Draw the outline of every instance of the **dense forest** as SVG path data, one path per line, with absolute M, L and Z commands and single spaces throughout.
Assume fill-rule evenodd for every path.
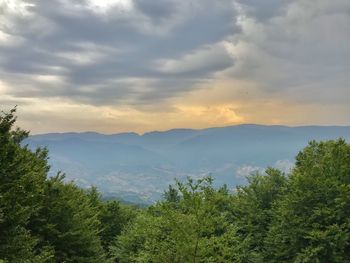
M 15 110 L 0 115 L 0 263 L 83 262 L 150 262 L 154 263 L 175 262 L 303 262 L 350 262 L 350 145 L 341 139 L 322 142 L 313 141 L 296 156 L 295 167 L 288 175 L 269 167 L 264 174 L 253 174 L 248 179 L 248 183 L 233 190 L 226 187 L 215 188 L 211 177 L 183 182 L 177 182 L 166 191 L 162 200 L 151 206 L 143 208 L 123 204 L 114 200 L 104 201 L 96 188 L 81 189 L 73 183 L 64 181 L 64 173 L 49 178 L 48 152 L 44 147 L 33 151 L 20 143 L 29 133 L 15 127 L 16 119 Z

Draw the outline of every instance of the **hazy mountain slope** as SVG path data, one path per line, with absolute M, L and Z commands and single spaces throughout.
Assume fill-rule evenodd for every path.
M 178 129 L 162 132 L 152 132 L 141 135 L 134 133 L 126 133 L 107 135 L 92 132 L 80 133 L 56 133 L 30 136 L 25 142 L 31 147 L 44 146 L 49 147 L 53 174 L 60 169 L 67 173 L 67 179 L 73 179 L 83 186 L 96 185 L 107 195 L 115 195 L 123 197 L 129 200 L 138 200 L 153 201 L 159 198 L 164 189 L 176 177 L 180 179 L 188 175 L 196 177 L 211 174 L 215 177 L 218 184 L 226 183 L 232 186 L 246 182 L 244 177 L 250 173 L 268 166 L 276 166 L 282 169 L 289 169 L 295 156 L 311 139 L 321 140 L 332 139 L 342 137 L 350 141 L 350 127 L 334 127 L 312 126 L 295 127 L 252 125 L 240 125 L 236 126 L 198 130 L 184 129 Z

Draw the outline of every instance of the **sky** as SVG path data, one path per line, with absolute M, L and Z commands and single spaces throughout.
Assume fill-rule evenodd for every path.
M 109 133 L 133 131 L 138 133 L 175 128 L 200 128 L 248 123 L 264 124 L 301 125 L 350 125 L 350 0 L 340 0 L 130 0 L 0 0 L 0 109 L 7 110 L 18 104 L 19 125 L 33 133 L 77 131 L 94 131 Z

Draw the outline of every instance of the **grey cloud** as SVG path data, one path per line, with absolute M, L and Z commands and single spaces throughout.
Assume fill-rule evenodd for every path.
M 227 73 L 230 77 L 246 80 L 254 84 L 267 96 L 281 98 L 286 98 L 307 104 L 336 104 L 344 102 L 344 96 L 348 98 L 349 92 L 347 87 L 350 79 L 346 72 L 350 72 L 350 48 L 350 2 L 346 0 L 329 1 L 325 0 L 310 1 L 302 0 L 294 0 L 283 6 L 282 10 L 268 19 L 257 19 L 260 15 L 243 9 L 240 24 L 243 32 L 232 38 L 232 47 L 235 64 Z M 256 8 L 260 7 L 254 1 L 249 1 Z
M 135 1 L 136 9 L 129 14 L 125 14 L 115 8 L 102 15 L 83 7 L 86 1 L 73 1 L 71 5 L 80 4 L 72 11 L 59 0 L 41 1 L 31 1 L 35 6 L 28 8 L 32 16 L 11 18 L 15 26 L 6 32 L 21 36 L 25 41 L 24 45 L 5 47 L 0 47 L 0 56 L 1 78 L 13 86 L 13 95 L 27 97 L 44 97 L 48 96 L 65 97 L 93 104 L 107 104 L 128 101 L 137 104 L 138 99 L 141 104 L 169 98 L 190 90 L 195 82 L 202 78 L 208 78 L 214 73 L 232 65 L 226 60 L 212 64 L 209 60 L 207 66 L 189 72 L 175 73 L 159 71 L 153 67 L 155 61 L 162 59 L 175 59 L 195 51 L 205 45 L 210 45 L 225 39 L 234 29 L 234 13 L 230 1 L 219 1 L 215 5 L 208 1 L 194 1 L 189 5 L 185 6 L 178 1 Z M 100 52 L 101 57 L 90 63 L 74 63 L 74 56 L 70 59 L 68 54 L 84 56 L 84 52 Z M 121 80 L 125 78 L 158 79 L 142 90 L 142 84 L 138 90 Z M 32 79 L 39 75 L 56 75 L 62 77 L 65 81 L 56 85 L 38 82 Z M 164 28 L 165 32 L 158 34 L 143 30 L 144 23 L 148 23 L 151 28 Z M 145 17 L 151 18 L 150 23 Z M 115 85 L 115 79 L 120 81 Z M 91 89 L 85 92 L 87 86 Z M 88 46 L 83 49 L 81 45 Z M 193 5 L 192 9 L 186 10 Z
M 165 20 L 169 17 L 173 15 L 178 7 L 178 4 L 174 1 L 170 0 L 162 1 L 157 1 L 139 0 L 134 1 L 134 2 L 137 7 L 140 11 L 148 16 L 156 22 L 161 22 Z
M 257 0 L 235 0 L 235 2 L 239 4 L 240 7 L 244 10 L 247 15 L 252 17 L 257 20 L 263 22 L 271 18 L 278 16 L 282 14 L 286 11 L 287 5 L 293 1 L 289 0 L 263 0 L 265 1 Z
M 202 82 L 221 76 L 253 82 L 261 89 L 265 96 L 286 96 L 307 103 L 321 101 L 327 103 L 343 103 L 348 92 L 347 85 L 350 81 L 347 73 L 350 69 L 350 5 L 348 0 L 317 0 L 312 2 L 305 0 L 220 0 L 216 1 L 202 0 L 183 1 L 177 0 L 152 1 L 144 0 L 134 0 L 133 10 L 122 10 L 115 6 L 103 14 L 85 7 L 88 1 L 33 0 L 27 2 L 36 5 L 28 8 L 29 16 L 8 12 L 4 5 L 0 6 L 0 12 L 6 23 L 0 23 L 0 30 L 17 37 L 19 43 L 2 45 L 0 36 L 0 78 L 10 86 L 9 94 L 23 98 L 48 97 L 60 97 L 94 105 L 130 104 L 134 106 L 159 103 L 193 90 Z M 204 61 L 194 55 L 208 47 L 213 49 Z M 236 49 L 230 56 L 220 43 L 229 41 Z M 57 82 L 47 82 L 36 79 L 41 76 L 55 76 L 63 81 Z M 167 70 L 157 67 L 161 61 L 170 66 Z

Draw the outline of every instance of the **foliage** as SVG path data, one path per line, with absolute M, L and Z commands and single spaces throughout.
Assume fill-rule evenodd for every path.
M 58 175 L 46 181 L 44 200 L 44 204 L 41 209 L 38 216 L 31 226 L 33 232 L 37 233 L 42 238 L 40 245 L 53 247 L 55 262 L 104 262 L 105 258 L 104 253 L 99 236 L 101 224 L 97 216 L 98 212 L 97 208 L 92 205 L 87 193 L 72 183 L 63 183 L 63 176 Z
M 110 235 L 117 235 L 123 226 L 133 214 L 123 207 L 116 211 L 118 204 L 114 203 L 103 203 L 96 190 L 85 191 L 79 188 L 74 184 L 64 182 L 64 176 L 60 174 L 51 178 L 46 177 L 50 167 L 47 165 L 48 153 L 46 149 L 37 148 L 34 152 L 20 144 L 28 133 L 19 129 L 13 129 L 16 119 L 15 115 L 16 108 L 7 113 L 1 113 L 0 118 L 0 259 L 4 262 L 31 262 L 35 263 L 46 262 L 107 262 L 105 248 L 111 239 Z
M 227 213 L 231 198 L 226 188 L 214 189 L 212 185 L 212 180 L 210 177 L 194 181 L 190 179 L 185 184 L 178 182 L 176 189 L 170 188 L 171 197 L 151 207 L 139 215 L 136 220 L 117 240 L 115 250 L 115 255 L 119 262 L 229 262 L 230 239 L 228 238 L 234 230 L 233 226 L 227 221 Z M 178 198 L 172 198 L 177 196 L 182 196 Z
M 266 244 L 268 251 L 267 255 L 271 262 L 289 261 L 294 262 L 350 262 L 350 145 L 343 140 L 319 142 L 312 141 L 296 158 L 296 166 L 288 182 L 288 192 L 276 202 L 273 222 L 270 228 Z
M 14 115 L 15 108 L 8 113 L 2 113 L 0 116 L 0 209 L 1 213 L 0 228 L 0 257 L 11 262 L 23 262 L 23 258 L 28 262 L 47 262 L 52 256 L 49 248 L 38 249 L 37 246 L 39 239 L 32 233 L 28 227 L 32 218 L 38 213 L 43 202 L 43 191 L 46 179 L 46 175 L 48 170 L 47 161 L 47 151 L 44 149 L 38 149 L 34 152 L 20 145 L 21 140 L 26 137 L 28 133 L 19 129 L 12 129 L 16 119 Z
M 271 220 L 273 216 L 272 206 L 275 201 L 279 199 L 284 192 L 287 179 L 283 173 L 275 169 L 268 168 L 265 175 L 257 174 L 248 177 L 248 185 L 237 188 L 237 193 L 233 196 L 233 201 L 230 208 L 231 214 L 230 220 L 236 225 L 237 231 L 237 236 L 240 245 L 236 249 L 235 262 L 266 262 L 264 259 L 264 243 Z

